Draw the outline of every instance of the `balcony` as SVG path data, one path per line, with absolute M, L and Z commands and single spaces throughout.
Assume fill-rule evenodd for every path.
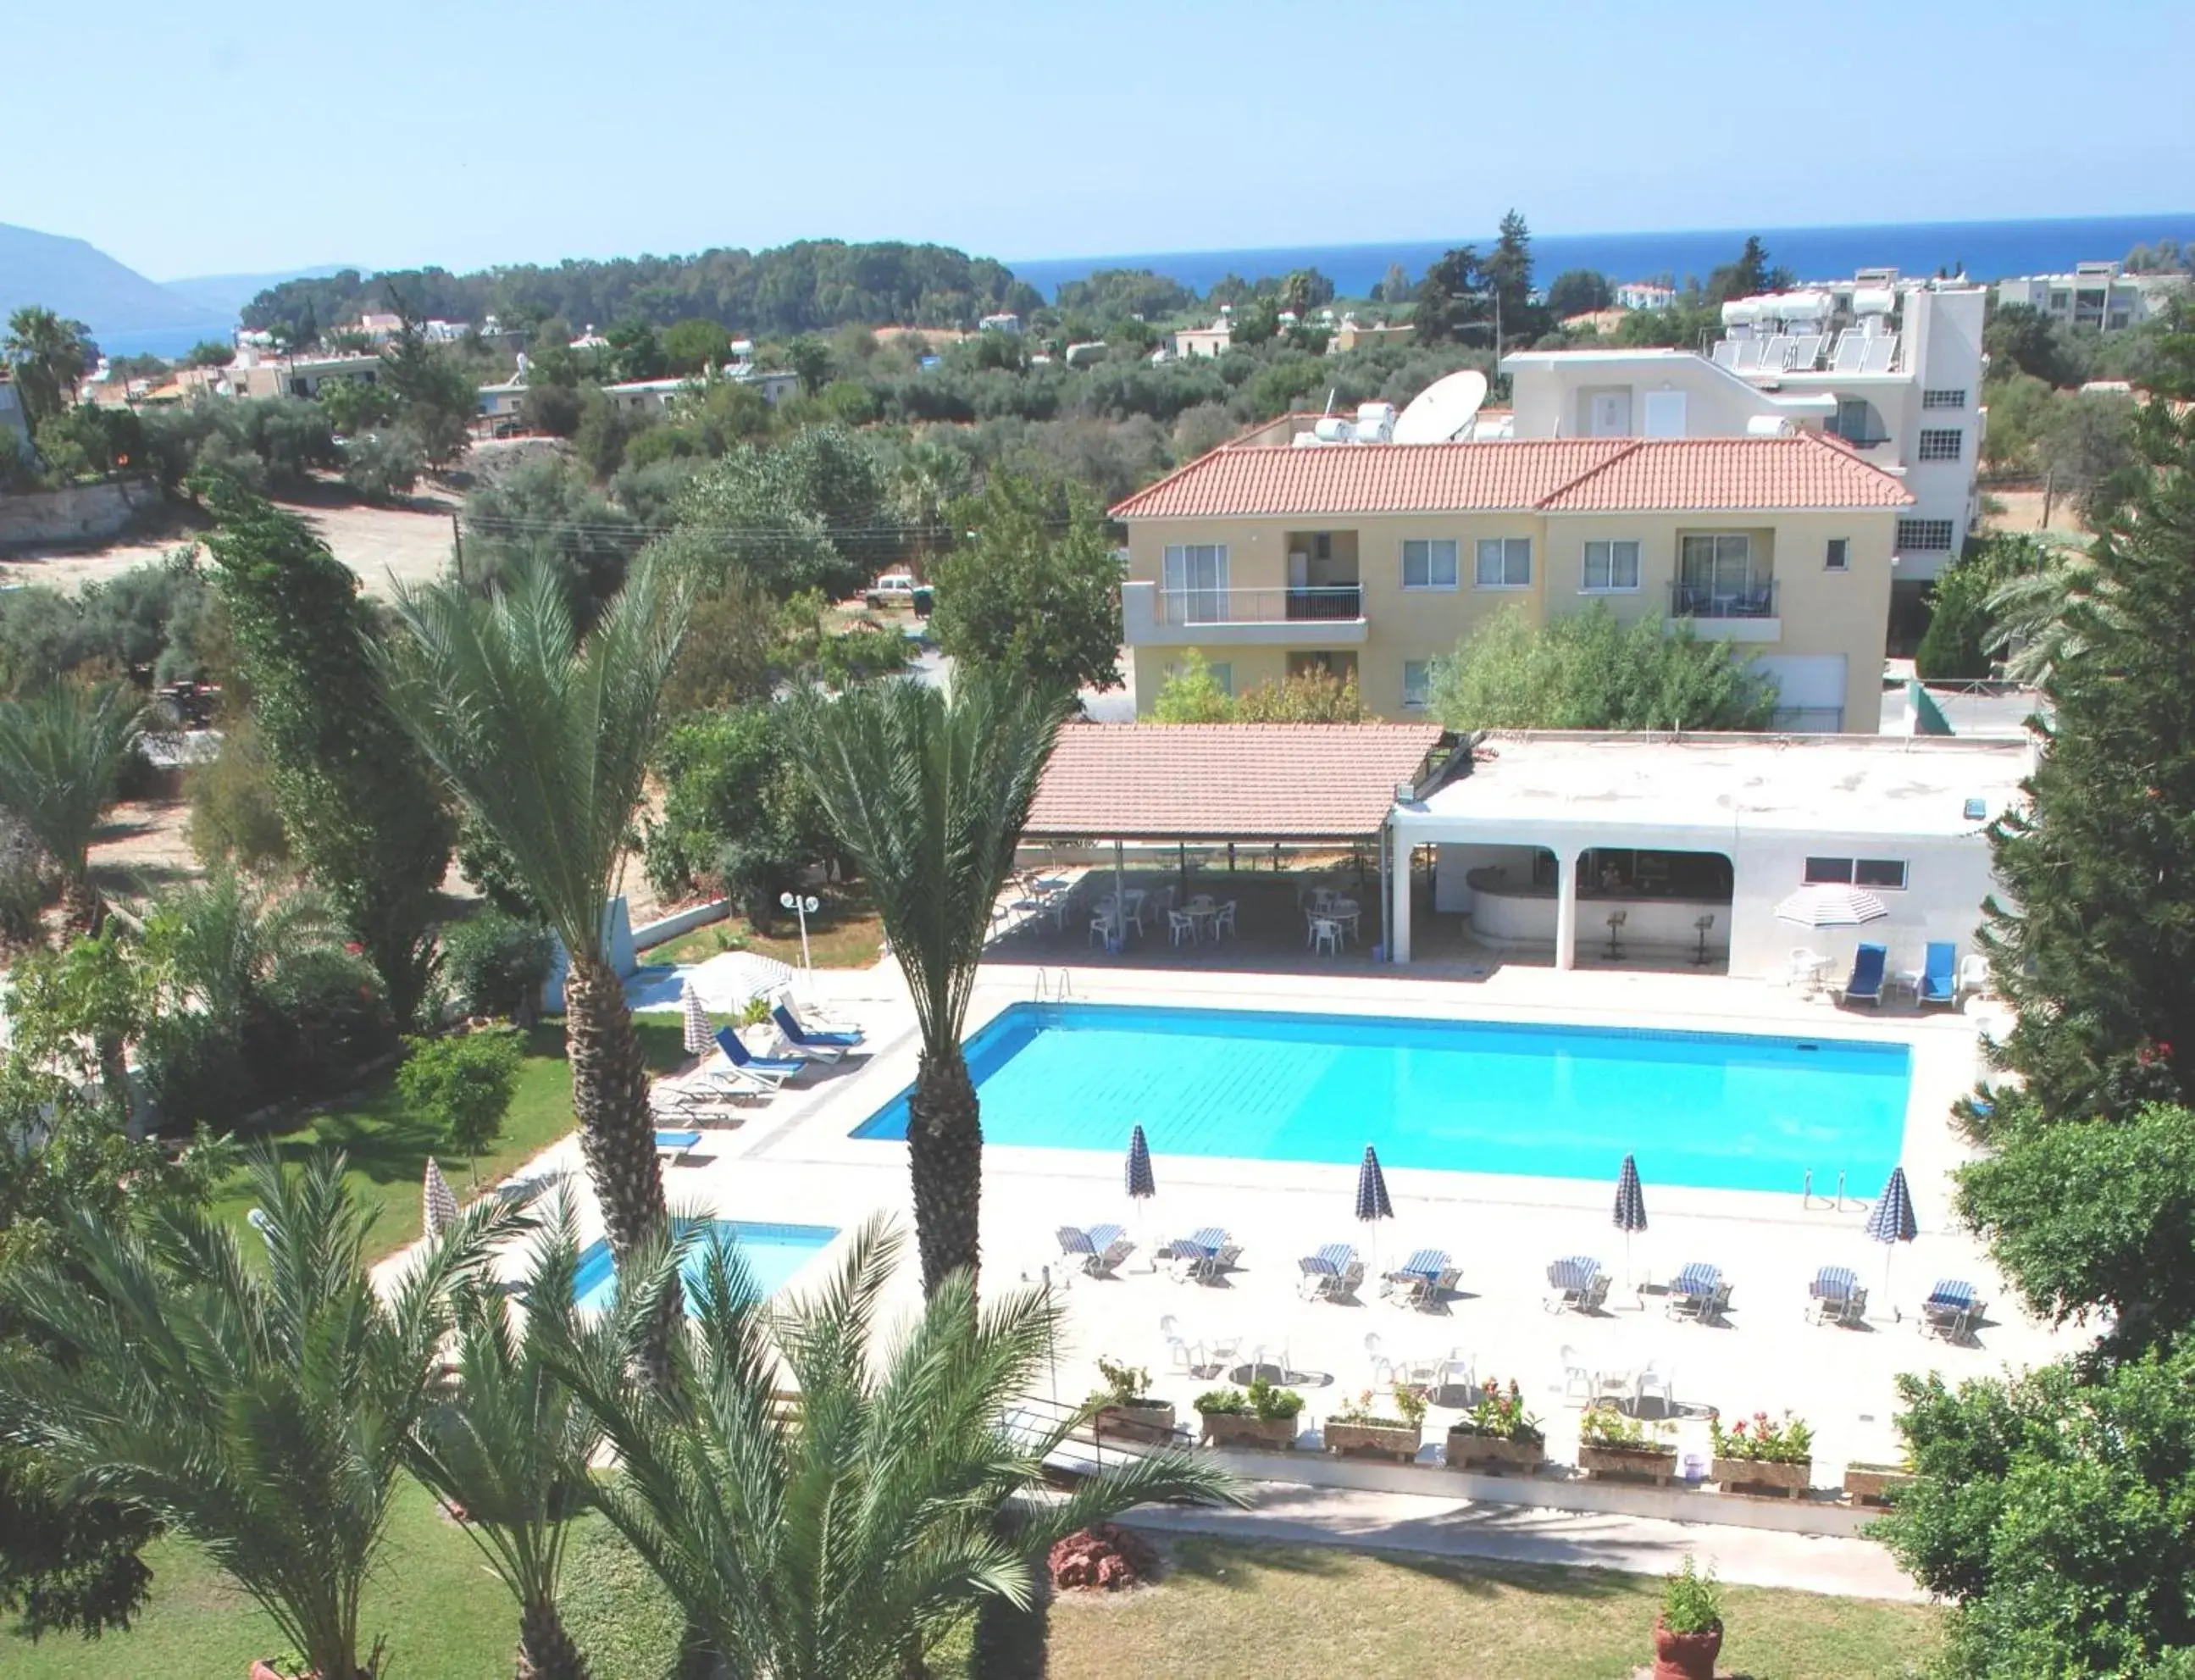
M 1699 633 L 1740 642 L 1774 642 L 1781 639 L 1777 584 L 1772 579 L 1756 579 L 1737 584 L 1678 580 L 1670 584 L 1669 622 L 1689 621 Z
M 1122 584 L 1123 630 L 1129 645 L 1259 645 L 1311 647 L 1362 646 L 1367 633 L 1362 588 L 1358 585 L 1167 590 L 1149 582 L 1131 582 Z

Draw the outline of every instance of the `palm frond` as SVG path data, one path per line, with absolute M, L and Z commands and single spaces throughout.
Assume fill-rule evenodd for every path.
M 112 801 L 119 775 L 143 730 L 145 710 L 125 683 L 117 681 L 89 688 L 60 681 L 26 697 L 0 702 L 0 807 L 19 820 L 72 877 L 83 875 L 89 841 L 102 813 Z

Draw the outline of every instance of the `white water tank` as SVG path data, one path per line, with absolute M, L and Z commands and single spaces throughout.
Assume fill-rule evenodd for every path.
M 1756 298 L 1727 300 L 1721 307 L 1721 320 L 1725 327 L 1754 325 L 1761 317 L 1761 301 Z
M 1322 416 L 1315 422 L 1313 434 L 1317 441 L 1324 443 L 1340 443 L 1352 441 L 1353 428 L 1346 418 L 1338 416 Z
M 1862 316 L 1880 316 L 1890 314 L 1896 308 L 1896 293 L 1891 287 L 1857 287 L 1852 296 L 1852 308 L 1855 314 Z
M 1832 301 L 1828 293 L 1813 289 L 1782 294 L 1775 300 L 1777 317 L 1786 321 L 1814 321 L 1826 316 L 1830 312 Z
M 1356 440 L 1384 442 L 1391 440 L 1397 411 L 1394 405 L 1383 401 L 1372 401 L 1361 404 L 1357 411 L 1355 427 Z
M 1746 430 L 1749 437 L 1778 437 L 1792 435 L 1797 429 L 1789 417 L 1772 415 L 1757 415 L 1748 417 Z

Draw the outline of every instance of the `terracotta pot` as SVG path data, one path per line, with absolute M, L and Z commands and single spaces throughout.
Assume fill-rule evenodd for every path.
M 1789 1498 L 1804 1494 L 1811 1486 L 1812 1461 L 1774 1462 L 1727 1458 L 1717 1455 L 1712 1462 L 1712 1478 L 1725 1491 Z
M 1891 1489 L 1909 1483 L 1913 1478 L 1910 1473 L 1899 1468 L 1878 1465 L 1848 1464 L 1844 1476 L 1844 1493 L 1857 1503 L 1876 1505 L 1887 1505 Z
M 1668 1629 L 1657 1616 L 1653 1635 L 1656 1660 L 1651 1671 L 1654 1680 L 1714 1680 L 1715 1664 L 1724 1637 L 1720 1622 L 1699 1633 L 1677 1633 Z
M 1483 1435 L 1469 1430 L 1451 1429 L 1446 1438 L 1446 1463 L 1450 1469 L 1464 1471 L 1499 1474 L 1533 1474 L 1545 1459 L 1543 1441 L 1518 1441 L 1504 1437 Z
M 1678 1463 L 1674 1450 L 1581 1443 L 1578 1464 L 1593 1480 L 1644 1481 L 1658 1486 L 1670 1483 Z
M 248 1680 L 288 1680 L 287 1677 L 262 1660 L 255 1660 L 250 1668 Z
M 1103 1407 L 1093 1416 L 1093 1430 L 1098 1438 L 1149 1443 L 1164 1443 L 1172 1436 L 1177 1413 L 1172 1402 L 1161 1401 L 1141 1401 L 1130 1404 Z
M 1293 1450 L 1298 1433 L 1298 1421 L 1295 1418 L 1266 1420 L 1245 1413 L 1200 1413 L 1202 1441 L 1212 1446 L 1229 1447 L 1238 1446 L 1268 1449 Z

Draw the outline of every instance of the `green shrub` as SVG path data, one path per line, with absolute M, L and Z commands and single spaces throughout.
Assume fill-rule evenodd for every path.
M 1704 1576 L 1697 1573 L 1693 1557 L 1687 1554 L 1679 1571 L 1666 1578 L 1661 1621 L 1669 1631 L 1680 1634 L 1705 1633 L 1722 1625 L 1722 1605 L 1719 1589 L 1711 1571 Z
M 397 1073 L 397 1089 L 408 1110 L 433 1130 L 450 1151 L 470 1165 L 493 1143 L 508 1113 L 522 1066 L 523 1052 L 517 1034 L 510 1029 L 492 1029 L 435 1038 L 412 1037 L 404 1040 L 409 1053 Z
M 267 763 L 255 728 L 247 716 L 233 722 L 225 732 L 217 757 L 192 769 L 186 775 L 185 791 L 191 808 L 186 834 L 195 855 L 210 866 L 224 861 L 253 873 L 264 873 L 289 863 L 290 851 Z
M 443 929 L 444 976 L 469 1014 L 504 1017 L 526 1023 L 533 1020 L 552 959 L 552 942 L 546 929 L 538 924 L 490 909 Z

